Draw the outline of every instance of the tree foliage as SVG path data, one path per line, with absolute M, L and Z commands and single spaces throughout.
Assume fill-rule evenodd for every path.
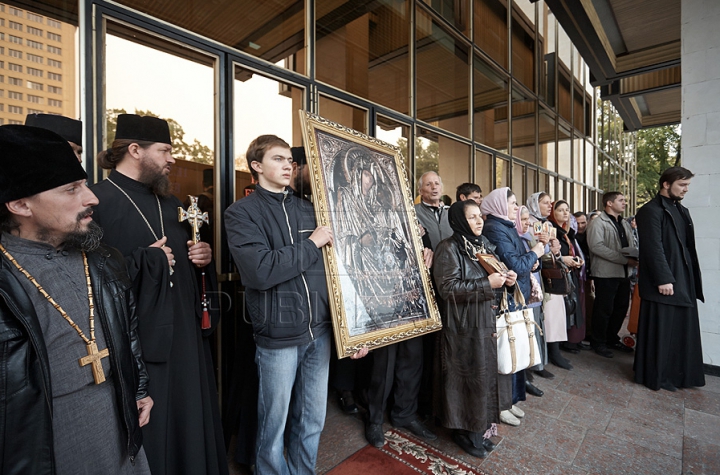
M 681 159 L 681 130 L 679 125 L 672 125 L 641 130 L 637 132 L 637 202 L 639 207 L 654 197 L 658 189 L 658 180 L 663 171 L 667 168 L 680 165 Z
M 428 171 L 439 172 L 439 143 L 435 141 L 426 141 L 416 138 L 415 143 L 415 176 L 418 178 Z M 400 149 L 406 151 L 408 150 L 407 143 L 407 139 L 401 137 L 398 140 L 397 144 Z
M 169 125 L 170 133 L 173 149 L 172 153 L 175 158 L 211 165 L 214 163 L 214 155 L 213 150 L 196 139 L 190 144 L 184 141 L 184 137 L 185 133 L 181 125 L 175 120 L 171 118 L 165 118 Z M 107 147 L 109 148 L 114 140 L 118 115 L 128 113 L 123 109 L 109 109 L 107 112 Z M 151 111 L 144 111 L 136 109 L 134 113 L 138 115 L 145 116 L 160 117 Z

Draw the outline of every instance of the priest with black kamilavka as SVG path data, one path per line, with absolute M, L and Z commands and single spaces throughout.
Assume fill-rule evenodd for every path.
M 99 201 L 86 185 L 87 176 L 67 140 L 46 129 L 19 125 L 0 126 L 0 357 L 0 474 L 65 475 L 93 473 L 108 475 L 150 474 L 142 443 L 141 427 L 149 421 L 153 401 L 148 395 L 148 377 L 138 339 L 135 305 L 123 257 L 118 251 L 101 244 L 102 230 L 93 220 L 93 208 Z
M 82 121 L 59 115 L 53 114 L 31 113 L 26 116 L 25 125 L 47 129 L 54 132 L 67 140 L 78 160 L 82 161 Z
M 704 386 L 705 382 L 697 299 L 704 301 L 701 274 L 695 243 L 694 226 L 688 209 L 681 204 L 694 175 L 687 169 L 680 167 L 671 167 L 663 172 L 659 180 L 659 191 L 655 198 L 640 208 L 636 216 L 640 245 L 638 283 L 641 300 L 638 327 L 638 342 L 634 364 L 635 381 L 655 390 L 663 389 L 671 391 L 681 388 Z
M 194 234 L 188 221 L 178 222 L 179 199 L 170 194 L 169 173 L 174 162 L 169 127 L 166 121 L 155 117 L 123 114 L 118 116 L 116 134 L 112 147 L 98 156 L 99 166 L 112 170 L 106 179 L 91 188 L 101 200 L 94 217 L 104 230 L 104 242 L 118 248 L 126 258 L 138 301 L 139 329 L 145 360 L 151 379 L 150 394 L 155 402 L 152 421 L 143 430 L 146 451 L 153 475 L 195 475 L 228 473 L 228 468 L 208 337 L 219 317 L 211 310 L 218 305 L 207 305 L 215 273 L 212 263 L 212 252 L 208 243 L 192 241 Z

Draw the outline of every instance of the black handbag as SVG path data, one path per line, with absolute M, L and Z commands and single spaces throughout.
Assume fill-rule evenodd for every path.
M 568 267 L 560 260 L 556 260 L 553 255 L 551 268 L 546 266 L 546 261 L 543 262 L 543 267 L 541 270 L 541 275 L 544 286 L 544 292 L 557 295 L 566 295 L 571 293 L 574 289 L 574 287 L 569 273 L 570 271 Z

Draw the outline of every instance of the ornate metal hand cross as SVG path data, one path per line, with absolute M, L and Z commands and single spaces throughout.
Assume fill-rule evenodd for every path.
M 187 195 L 190 201 L 190 205 L 186 211 L 182 207 L 178 207 L 178 220 L 181 222 L 187 220 L 193 228 L 193 243 L 196 243 L 200 241 L 200 235 L 199 230 L 203 223 L 209 224 L 208 212 L 201 212 L 197 205 L 198 197 L 190 195 Z

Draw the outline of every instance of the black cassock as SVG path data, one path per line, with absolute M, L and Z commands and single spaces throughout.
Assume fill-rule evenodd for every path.
M 207 334 L 213 330 L 201 330 L 202 311 L 200 273 L 187 256 L 191 231 L 189 223 L 178 223 L 179 200 L 172 196 L 160 199 L 164 232 L 168 239 L 166 245 L 172 249 L 176 262 L 172 276 L 163 250 L 149 247 L 156 239 L 148 226 L 152 227 L 158 238 L 163 236 L 157 197 L 144 185 L 114 170 L 108 178 L 123 189 L 142 212 L 147 222 L 129 199 L 111 181 L 105 180 L 91 187 L 99 200 L 92 218 L 104 229 L 103 242 L 120 250 L 125 257 L 136 295 L 140 338 L 150 378 L 149 392 L 154 401 L 149 424 L 143 428 L 144 445 L 153 475 L 169 475 L 228 474 L 228 468 L 220 418 L 212 359 Z M 206 282 L 210 282 L 216 272 L 211 264 L 207 269 Z M 218 315 L 212 314 L 213 329 L 217 321 Z
M 697 299 L 703 300 L 702 283 L 695 243 L 693 223 L 689 213 L 680 203 L 659 195 L 639 210 L 636 216 L 640 238 L 640 260 L 639 281 L 641 302 L 638 326 L 638 343 L 634 361 L 635 381 L 657 391 L 664 382 L 679 388 L 705 386 Z M 662 296 L 656 286 L 673 282 L 673 296 Z

